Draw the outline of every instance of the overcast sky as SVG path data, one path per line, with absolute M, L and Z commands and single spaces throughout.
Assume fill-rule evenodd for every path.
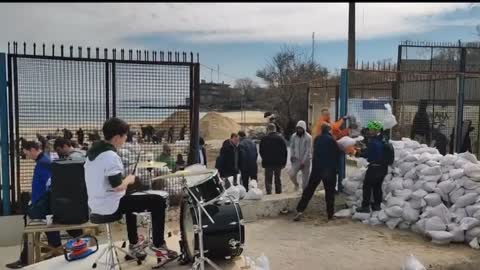
M 6 51 L 8 41 L 32 42 L 97 47 L 190 51 L 199 52 L 201 63 L 214 68 L 220 65 L 220 81 L 232 82 L 235 78 L 248 77 L 255 79 L 256 70 L 263 67 L 268 59 L 278 51 L 282 44 L 294 45 L 307 50 L 311 49 L 312 32 L 315 32 L 315 59 L 332 71 L 344 67 L 346 63 L 347 43 L 348 3 L 174 3 L 80 3 L 68 4 L 46 3 L 0 3 L 0 24 L 2 28 L 0 39 L 0 51 Z M 356 8 L 357 60 L 373 61 L 391 58 L 395 63 L 398 43 L 403 40 L 450 41 L 471 41 L 478 40 L 475 27 L 480 24 L 480 5 L 467 3 L 357 3 Z M 218 81 L 217 75 L 203 66 L 201 78 Z

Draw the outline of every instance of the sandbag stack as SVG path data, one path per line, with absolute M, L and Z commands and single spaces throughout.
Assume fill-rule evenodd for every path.
M 428 237 L 436 244 L 447 244 L 451 242 L 464 242 L 469 243 L 480 235 L 480 165 L 474 154 L 468 153 L 441 155 L 436 149 L 403 137 L 401 141 L 390 141 L 395 148 L 395 162 L 389 168 L 382 187 L 384 200 L 381 206 L 382 210 L 369 214 L 355 212 L 355 209 L 361 206 L 363 181 L 367 167 L 366 162 L 362 161 L 363 165 L 356 174 L 343 180 L 344 189 L 348 196 L 346 202 L 351 209 L 353 219 L 360 220 L 364 223 L 374 225 L 386 224 L 390 228 L 408 229 Z

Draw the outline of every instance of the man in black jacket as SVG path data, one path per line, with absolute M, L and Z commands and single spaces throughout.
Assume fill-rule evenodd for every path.
M 242 184 L 248 192 L 248 186 L 249 180 L 254 179 L 258 179 L 257 176 L 258 167 L 257 164 L 258 153 L 256 145 L 253 141 L 246 137 L 245 131 L 239 131 L 238 134 L 240 138 L 239 148 L 240 158 L 240 168 Z
M 327 216 L 330 221 L 333 217 L 334 213 L 335 187 L 336 183 L 336 172 L 338 164 L 339 150 L 337 143 L 330 132 L 330 126 L 324 123 L 321 127 L 321 134 L 315 138 L 313 145 L 314 145 L 312 167 L 310 178 L 306 187 L 302 194 L 302 197 L 297 206 L 297 214 L 294 219 L 294 221 L 299 221 L 303 215 L 303 212 L 306 208 L 320 182 L 323 181 L 325 192 L 325 197 L 327 212 Z
M 431 136 L 431 130 L 428 113 L 426 111 L 428 103 L 423 99 L 418 106 L 418 110 L 414 117 L 411 130 L 411 134 L 410 138 L 417 141 L 422 144 L 424 143 L 428 145 L 430 144 Z
M 237 176 L 239 172 L 239 152 L 238 148 L 239 142 L 239 137 L 237 133 L 232 133 L 229 139 L 225 140 L 220 151 L 219 157 L 217 158 L 216 167 L 219 171 L 220 177 L 225 178 L 223 179 L 233 176 L 234 178 L 234 185 L 237 185 Z
M 275 125 L 271 122 L 267 127 L 268 136 L 267 135 L 261 139 L 259 150 L 262 161 L 262 165 L 265 170 L 265 183 L 267 195 L 272 193 L 272 179 L 275 174 L 275 193 L 278 194 L 282 193 L 281 175 L 281 171 L 285 166 L 287 162 L 287 156 L 288 152 L 286 143 L 282 136 L 277 133 Z

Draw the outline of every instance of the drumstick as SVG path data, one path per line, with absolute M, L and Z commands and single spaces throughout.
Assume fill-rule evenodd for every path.
M 140 159 L 141 153 L 143 151 L 139 151 L 139 154 L 138 154 L 134 168 L 132 172 L 132 175 L 135 175 L 137 167 L 138 164 Z

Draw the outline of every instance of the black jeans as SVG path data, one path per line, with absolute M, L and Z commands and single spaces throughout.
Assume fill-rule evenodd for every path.
M 388 171 L 388 167 L 383 165 L 370 165 L 366 172 L 365 179 L 363 185 L 363 196 L 362 207 L 370 207 L 371 198 L 372 192 L 374 201 L 371 205 L 378 208 L 380 207 L 382 200 L 382 185 L 384 178 Z
M 257 172 L 251 171 L 241 171 L 241 178 L 242 184 L 245 188 L 248 193 L 248 186 L 249 180 L 253 179 L 257 180 Z
M 323 181 L 325 192 L 325 199 L 328 219 L 329 218 L 333 217 L 334 213 L 335 190 L 336 180 L 336 169 L 323 169 L 321 170 L 312 170 L 308 184 L 304 191 L 303 190 L 302 196 L 297 206 L 297 212 L 303 212 L 306 208 L 320 182 Z
M 166 201 L 162 196 L 147 194 L 143 194 L 141 195 L 125 195 L 120 201 L 119 209 L 117 211 L 126 215 L 126 221 L 128 237 L 130 244 L 135 244 L 138 242 L 137 225 L 137 220 L 133 212 L 140 212 L 149 211 L 151 214 L 153 243 L 155 247 L 159 247 L 165 244 L 164 237 L 165 215 L 166 205 Z
M 265 183 L 267 195 L 272 193 L 272 187 L 273 175 L 275 178 L 275 193 L 278 194 L 282 193 L 281 174 L 282 167 L 274 167 L 272 168 L 265 168 Z

